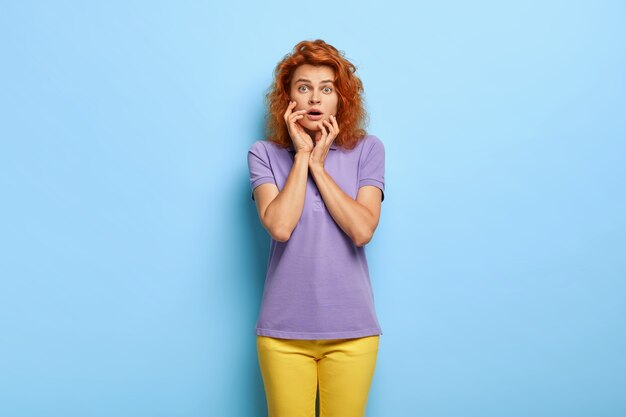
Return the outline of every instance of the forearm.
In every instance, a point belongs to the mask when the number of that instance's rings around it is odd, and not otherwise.
[[[284,187],[268,206],[265,212],[265,218],[268,229],[272,231],[272,235],[277,237],[277,240],[284,241],[288,240],[293,230],[300,219],[304,206],[305,197],[308,174],[308,166],[309,152],[297,152],[294,157],[294,163],[286,180]]]
[[[310,167],[311,172],[326,206],[330,214],[338,225],[351,239],[358,246],[363,246],[371,239],[376,225],[376,220],[374,216],[367,208],[345,193],[337,184],[323,167]]]

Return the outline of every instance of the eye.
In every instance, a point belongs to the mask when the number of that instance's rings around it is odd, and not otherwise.
[[[301,85],[298,87],[298,91],[302,91],[300,92],[305,91],[301,89],[306,88],[308,87],[305,85]]]
[[[324,90],[328,93],[332,92],[332,88],[328,87],[325,87]]]

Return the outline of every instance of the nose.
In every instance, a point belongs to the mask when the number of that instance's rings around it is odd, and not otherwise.
[[[309,104],[319,103],[320,101],[318,97],[317,98],[317,94],[314,89],[309,99]]]

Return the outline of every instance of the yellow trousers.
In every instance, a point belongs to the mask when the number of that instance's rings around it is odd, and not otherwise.
[[[257,348],[259,363],[265,389],[268,407],[268,417],[315,417],[316,396],[319,388],[319,417],[364,417],[371,383],[374,374],[379,345],[379,335],[348,339],[318,340],[283,339],[257,335]]]

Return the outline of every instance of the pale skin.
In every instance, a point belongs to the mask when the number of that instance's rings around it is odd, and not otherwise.
[[[356,199],[352,198],[341,189],[325,169],[324,164],[332,144],[340,131],[335,115],[337,111],[338,96],[333,85],[334,71],[331,67],[303,64],[295,69],[290,86],[290,102],[283,116],[296,151],[293,165],[282,190],[272,183],[265,183],[255,188],[254,193],[257,208],[261,222],[273,239],[283,242],[289,239],[303,212],[308,173],[310,173],[330,214],[337,224],[350,238],[356,246],[363,246],[371,240],[380,218],[382,191],[377,187],[369,185],[359,188]],[[322,114],[321,120],[314,120],[305,114],[312,108],[319,109]]]

